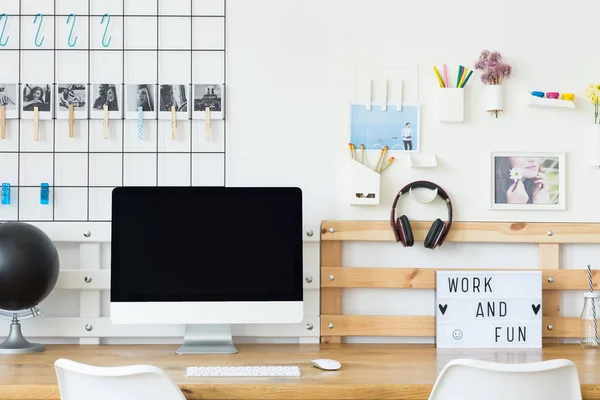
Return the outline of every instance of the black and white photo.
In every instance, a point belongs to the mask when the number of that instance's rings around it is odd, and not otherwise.
[[[159,114],[162,119],[171,119],[172,107],[174,106],[178,117],[186,118],[188,117],[189,85],[185,84],[161,84],[159,88]]]
[[[74,112],[74,118],[79,119],[83,119],[87,118],[87,108],[88,104],[87,97],[87,85],[83,83],[75,84],[67,84],[59,83],[57,86],[57,118],[69,118],[69,106],[73,104]]]
[[[34,111],[37,106],[39,114],[39,119],[52,119],[52,84],[23,84],[22,91],[22,100],[21,98],[22,114],[23,118],[34,118]]]
[[[6,116],[8,118],[18,118],[18,93],[17,84],[4,83],[0,83],[0,106],[5,106]]]
[[[126,84],[126,94],[127,116],[129,118],[138,118],[138,111],[140,107],[144,118],[154,118],[156,114],[156,109],[155,105],[156,101],[156,85],[152,84]]]
[[[194,84],[194,107],[193,109],[195,118],[202,119],[206,118],[206,109],[210,107],[211,119],[221,119],[223,115],[223,86],[220,84]]]
[[[104,106],[108,106],[109,118],[114,119],[121,118],[121,84],[105,83],[92,84],[92,93],[91,98],[92,103],[91,114],[92,118],[96,118],[100,119],[104,118]]]

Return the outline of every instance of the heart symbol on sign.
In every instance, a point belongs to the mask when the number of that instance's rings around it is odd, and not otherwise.
[[[443,316],[444,314],[445,316],[445,313],[447,309],[447,304],[445,305],[441,305],[441,304],[438,306]]]
[[[537,304],[539,305],[532,305],[532,308],[535,314],[536,315],[537,315],[540,309],[541,305],[542,304]]]

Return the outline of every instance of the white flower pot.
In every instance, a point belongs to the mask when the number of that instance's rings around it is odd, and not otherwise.
[[[484,105],[486,111],[503,111],[503,91],[501,85],[486,85],[484,95]]]

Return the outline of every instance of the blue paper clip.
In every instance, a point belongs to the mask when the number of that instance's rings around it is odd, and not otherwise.
[[[2,183],[2,202],[1,200],[2,205],[10,205],[10,184],[8,183]]]
[[[40,200],[40,204],[44,205],[48,205],[49,203],[49,184],[47,183],[41,183]]]

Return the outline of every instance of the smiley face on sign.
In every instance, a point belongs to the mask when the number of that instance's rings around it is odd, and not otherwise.
[[[463,335],[462,331],[458,330],[455,330],[452,335],[454,339],[458,340],[462,339]]]

